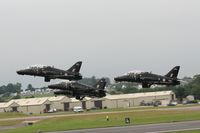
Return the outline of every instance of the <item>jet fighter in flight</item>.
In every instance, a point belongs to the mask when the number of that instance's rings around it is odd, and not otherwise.
[[[179,79],[177,77],[179,72],[180,66],[177,66],[173,68],[170,72],[163,76],[147,72],[137,71],[132,71],[122,76],[120,76],[113,79],[117,82],[132,82],[141,83],[143,88],[150,88],[152,84],[153,86],[154,84],[159,85],[165,85],[170,86],[170,85],[174,86],[175,85],[179,85],[180,83]]]
[[[75,63],[71,68],[67,70],[63,70],[55,68],[52,66],[36,65],[32,66],[22,70],[17,71],[17,74],[21,75],[25,75],[36,76],[44,77],[44,81],[46,82],[50,82],[51,79],[61,79],[74,80],[78,80],[82,79],[82,75],[79,73],[82,63],[80,60],[79,62]]]
[[[96,97],[101,98],[105,96],[106,96],[106,91],[104,90],[106,85],[106,82],[104,78],[101,78],[94,86],[90,86],[79,83],[76,81],[63,82],[56,84],[49,85],[48,88],[58,90],[60,90],[53,93],[56,95],[67,95],[69,97],[75,97],[77,99],[81,100],[85,97],[87,96],[90,97]]]

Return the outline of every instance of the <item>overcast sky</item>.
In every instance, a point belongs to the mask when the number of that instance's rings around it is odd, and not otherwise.
[[[58,68],[67,69],[76,62],[80,60],[84,62],[80,73],[86,77],[90,77],[94,75],[98,77],[108,77],[112,78],[119,75],[123,74],[128,71],[137,69],[141,70],[150,71],[160,74],[166,74],[170,69],[176,65],[180,65],[181,69],[179,77],[190,76],[200,73],[200,13],[200,0],[107,0],[15,0],[0,0],[0,56],[1,64],[0,75],[0,86],[10,82],[14,83],[21,82],[24,89],[29,82],[36,87],[45,86],[44,79],[17,75],[15,71],[31,65],[38,64],[53,65]],[[52,83],[57,82],[53,79]]]

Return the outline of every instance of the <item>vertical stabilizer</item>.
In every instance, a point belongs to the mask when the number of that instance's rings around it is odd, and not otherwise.
[[[71,73],[79,73],[80,69],[82,65],[82,62],[80,61],[76,63],[69,69],[67,71]]]
[[[104,90],[106,85],[106,80],[103,78],[101,79],[97,82],[98,83],[93,86],[98,89]]]
[[[177,78],[179,72],[180,66],[177,66],[173,68],[169,73],[164,76],[172,78]]]

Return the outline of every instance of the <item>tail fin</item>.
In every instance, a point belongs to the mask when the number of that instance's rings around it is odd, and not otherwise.
[[[97,82],[98,83],[93,86],[98,89],[104,90],[106,85],[106,80],[103,78],[101,79]]]
[[[76,63],[69,69],[66,71],[73,73],[79,73],[80,69],[82,65],[82,62],[80,61]]]
[[[177,78],[179,72],[180,66],[177,66],[173,68],[169,73],[164,76],[172,78]]]

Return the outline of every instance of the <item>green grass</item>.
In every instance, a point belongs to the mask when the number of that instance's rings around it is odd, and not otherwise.
[[[109,112],[122,111],[128,111],[141,110],[156,109],[154,110],[158,109],[169,108],[174,108],[187,107],[200,106],[200,105],[196,104],[197,105],[185,105],[173,106],[169,106],[151,107],[153,106],[145,107],[141,107],[141,106],[130,108],[122,108],[110,109],[94,110],[87,111],[87,113],[105,112]],[[37,116],[41,116],[56,115],[74,114],[74,112],[73,111],[69,111],[67,112],[60,112],[54,113],[38,114],[34,114],[30,115],[21,113],[9,112],[4,113],[0,113],[0,119],[9,118],[25,117]]]
[[[13,126],[19,124],[23,122],[22,120],[16,120],[14,121],[0,121],[0,126]]]
[[[194,110],[195,111],[187,110],[155,110],[151,111],[147,110],[142,112],[134,111],[127,113],[113,113],[109,114],[110,121],[106,121],[106,115],[99,114],[99,115],[90,114],[85,116],[75,116],[71,117],[71,116],[59,118],[54,118],[48,119],[38,122],[38,123],[31,126],[28,126],[8,131],[4,132],[5,133],[20,133],[24,132],[29,133],[35,133],[40,130],[41,131],[58,131],[67,130],[80,129],[89,128],[104,127],[121,126],[125,126],[124,119],[126,117],[130,117],[131,121],[131,125],[137,125],[144,124],[157,123],[170,122],[183,121],[196,120],[200,120],[200,111]]]
[[[137,110],[141,110],[156,109],[163,109],[167,108],[165,109],[170,108],[178,108],[187,107],[191,107],[200,106],[199,104],[196,104],[184,105],[181,104],[177,106],[160,106],[156,107],[148,106],[138,106],[130,108],[122,108],[108,109],[96,110],[92,110],[89,112],[106,112],[121,111],[129,111],[134,110],[132,111]]]
[[[5,113],[0,113],[0,119],[9,118],[23,117],[29,116],[26,114],[13,112],[7,112]]]
[[[0,113],[0,119],[13,118],[24,117],[28,116],[28,115],[21,113],[10,112],[8,113]],[[22,120],[16,120],[14,121],[0,121],[0,126],[11,126],[16,125],[22,122]]]

